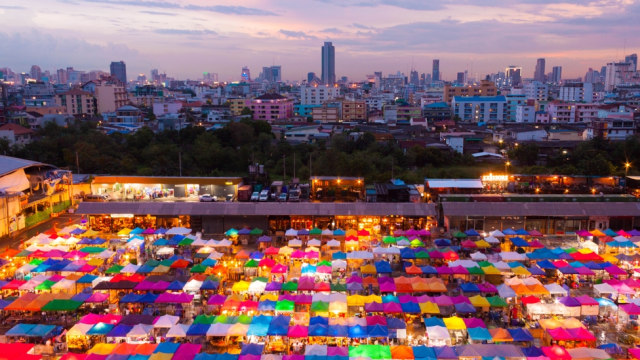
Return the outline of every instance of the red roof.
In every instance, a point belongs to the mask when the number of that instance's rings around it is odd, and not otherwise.
[[[17,124],[11,123],[9,123],[2,126],[0,126],[0,130],[6,130],[13,131],[15,135],[20,135],[33,134],[34,132],[33,130],[29,129]]]

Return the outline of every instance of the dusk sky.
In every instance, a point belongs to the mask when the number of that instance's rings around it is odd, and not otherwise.
[[[27,71],[34,63],[48,70],[71,66],[79,70],[108,70],[110,61],[125,60],[129,79],[156,68],[172,77],[197,79],[205,71],[218,73],[221,81],[239,80],[242,65],[248,65],[254,78],[264,65],[282,65],[283,80],[301,81],[310,70],[320,75],[320,49],[324,41],[333,41],[336,51],[336,75],[359,81],[375,71],[408,73],[412,67],[421,72],[431,72],[431,59],[439,57],[444,80],[455,79],[456,72],[468,69],[470,76],[480,76],[501,70],[511,64],[523,66],[524,77],[532,77],[537,57],[546,57],[547,73],[556,65],[563,66],[563,78],[583,76],[589,66],[598,69],[607,62],[622,59],[626,53],[640,52],[640,0],[563,1],[538,0],[238,0],[233,2],[210,0],[0,0],[0,67],[7,66],[18,72]]]

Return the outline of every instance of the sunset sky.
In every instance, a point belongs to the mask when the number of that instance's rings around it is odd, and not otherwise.
[[[628,0],[573,1],[531,0],[248,0],[227,1],[205,0],[0,0],[0,67],[9,66],[14,72],[28,71],[33,63],[49,70],[71,66],[79,70],[108,70],[110,61],[125,60],[129,79],[155,68],[177,78],[199,78],[203,72],[217,72],[221,81],[239,80],[242,65],[248,65],[255,78],[263,66],[282,65],[283,80],[302,80],[310,70],[320,74],[320,49],[324,41],[333,41],[336,51],[336,75],[358,80],[375,71],[409,73],[412,67],[421,73],[431,71],[431,60],[438,57],[444,80],[455,79],[455,72],[469,70],[470,76],[480,76],[501,70],[511,64],[523,66],[524,77],[532,77],[537,57],[546,57],[547,73],[556,65],[563,65],[563,78],[583,76],[589,67],[598,69],[607,62],[622,59],[626,53],[640,52],[640,1]]]

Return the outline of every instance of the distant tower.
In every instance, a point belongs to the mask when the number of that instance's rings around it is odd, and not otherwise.
[[[321,79],[324,84],[332,85],[336,82],[335,67],[335,49],[331,42],[325,42],[322,48],[322,55],[321,60],[322,64],[322,74],[321,72],[322,79]]]
[[[505,70],[506,85],[511,86],[517,86],[521,85],[521,78],[522,68],[518,66],[513,65],[509,65]]]
[[[630,70],[634,72],[637,71],[637,66],[638,58],[637,54],[633,53],[635,54],[627,55],[625,58],[625,63],[631,63],[633,64],[631,69]]]
[[[315,72],[308,72],[307,77],[307,83],[311,83],[316,77],[316,76]]]
[[[534,80],[543,83],[545,82],[545,59],[540,57],[537,61],[535,70],[534,75]]]
[[[33,65],[30,70],[30,77],[35,80],[38,81],[42,80],[42,73],[41,68],[37,65]]]
[[[242,68],[241,79],[242,82],[250,82],[251,80],[250,71],[248,67],[246,66],[245,66]]]
[[[456,83],[461,85],[465,84],[465,73],[463,72],[458,72],[457,75]]]
[[[556,84],[560,84],[562,80],[562,67],[560,66],[554,66],[552,69],[552,77],[551,81]]]
[[[110,67],[110,74],[121,82],[125,84],[127,83],[126,69],[126,65],[124,61],[121,61],[117,62],[111,62]]]
[[[434,59],[432,65],[432,80],[433,82],[437,82],[441,80],[440,76],[439,65],[439,59]]]

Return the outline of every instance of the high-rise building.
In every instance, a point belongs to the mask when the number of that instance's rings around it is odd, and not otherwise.
[[[37,81],[41,81],[42,79],[42,72],[40,67],[36,65],[33,65],[30,70],[30,77],[35,80]]]
[[[66,70],[62,69],[58,69],[56,73],[57,75],[57,83],[60,84],[66,84],[67,82],[67,75]]]
[[[332,85],[336,82],[335,67],[335,49],[331,42],[325,42],[322,48],[322,54],[321,58],[322,66],[322,71],[321,75],[323,84]]]
[[[556,84],[560,84],[562,80],[562,66],[554,66],[552,69],[552,77],[550,80],[551,82]]]
[[[277,66],[273,65],[275,66],[263,67],[262,74],[262,81],[265,81],[271,83],[276,83],[281,82],[281,66]]]
[[[126,66],[125,62],[124,61],[121,61],[117,62],[111,62],[110,67],[110,74],[121,82],[125,84],[127,83]]]
[[[241,76],[241,81],[244,82],[250,82],[251,80],[250,71],[248,67],[246,66],[245,65],[242,69]]]
[[[463,72],[458,72],[457,75],[456,83],[460,85],[466,84],[465,83],[465,73]]]
[[[410,73],[410,79],[409,81],[412,85],[419,86],[420,83],[419,74],[417,71],[413,70]]]
[[[433,59],[432,66],[432,80],[433,82],[437,82],[441,80],[440,76],[439,65],[439,59]]]
[[[534,75],[534,81],[537,81],[543,83],[545,82],[545,59],[540,57],[537,61],[535,70]]]
[[[510,65],[505,70],[505,85],[508,86],[514,87],[515,86],[520,86],[522,83],[521,78],[522,68],[518,66]]]
[[[308,72],[307,77],[307,83],[311,83],[316,77],[316,76],[315,72]]]
[[[636,53],[629,55],[625,56],[625,62],[627,63],[631,63],[633,64],[631,68],[632,71],[637,71],[637,65],[638,57]]]

